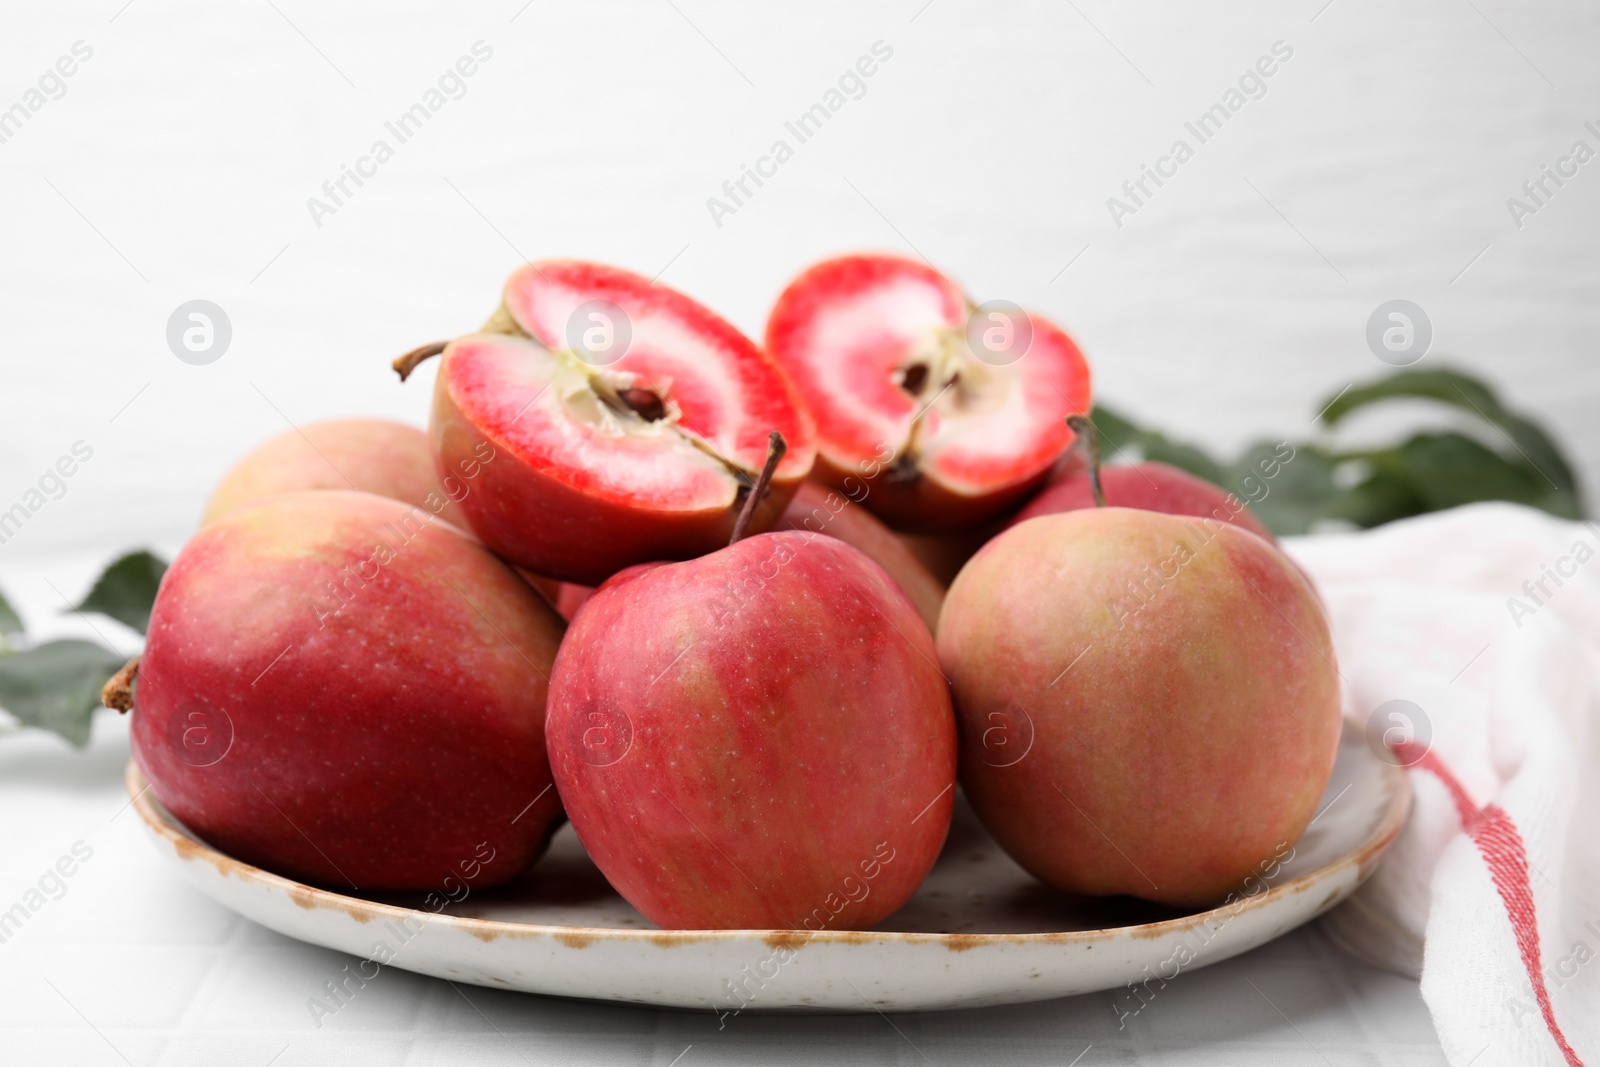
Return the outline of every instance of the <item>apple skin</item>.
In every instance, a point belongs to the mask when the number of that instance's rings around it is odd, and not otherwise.
[[[938,645],[962,730],[961,781],[979,816],[1007,853],[1048,885],[1081,894],[1126,894],[1180,907],[1212,904],[1300,838],[1330,777],[1341,730],[1339,678],[1328,623],[1314,593],[1290,562],[1267,541],[1229,525],[1112,506],[1050,515],[1020,523],[982,548],[953,583],[942,612]],[[1149,581],[1142,608],[1132,589]]]
[[[859,468],[841,467],[819,452],[814,465],[813,479],[838,488],[841,493],[850,491],[853,482],[867,486],[866,500],[877,517],[896,530],[923,536],[961,536],[1017,509],[1044,486],[1052,468],[1048,467],[1027,478],[978,493],[958,492],[924,475],[907,481],[898,481],[887,467],[869,476]]]
[[[860,550],[885,569],[910,600],[930,632],[935,629],[946,588],[893,532],[870,512],[843,494],[811,481],[802,484],[776,524],[777,529],[806,530],[835,537]]]
[[[435,473],[435,460],[426,434],[419,428],[389,419],[337,419],[308,424],[267,439],[236,463],[218,483],[208,501],[201,522],[203,526],[244,505],[279,492],[319,489],[363,491],[417,505],[465,530],[465,519]],[[447,483],[458,498],[464,492],[460,474],[450,470]]]
[[[403,503],[360,492],[324,490],[274,495],[205,526],[180,552],[162,580],[137,681],[132,736],[134,754],[156,797],[193,832],[232,856],[302,882],[361,891],[415,891],[498,884],[518,875],[539,855],[560,809],[544,751],[543,718],[547,684],[563,625],[531,589],[469,535],[446,523],[420,519]]]
[[[1005,528],[1006,519],[992,521],[974,530],[953,534],[937,535],[896,532],[897,541],[932,575],[947,588],[967,562],[985,544]]]
[[[518,459],[505,442],[493,440],[462,412],[442,371],[434,391],[430,433],[439,472],[470,470],[492,467],[463,501],[472,529],[492,550],[520,565],[552,578],[582,585],[595,585],[625,567],[649,559],[694,557],[729,540],[739,510],[726,502],[700,510],[650,509],[637,502],[609,499],[568,486],[557,471],[544,471]],[[805,470],[772,480],[771,493],[757,504],[750,529],[768,529],[787,504]]]
[[[1147,510],[1180,516],[1209,517],[1244,528],[1273,543],[1277,539],[1238,497],[1204,479],[1160,462],[1146,462],[1137,464],[1104,467],[1101,471],[1102,490],[1108,505]],[[1008,525],[1012,526],[1038,516],[1096,507],[1087,470],[1079,470],[1051,483],[1028,503]]]
[[[957,758],[955,724],[930,635],[911,604],[883,569],[841,540],[811,533],[784,531],[750,537],[695,561],[632,567],[602,585],[575,618],[556,660],[547,723],[552,769],[570,819],[587,852],[617,891],[655,924],[675,929],[860,929],[899,909],[923,881],[943,845],[951,816]]]
[[[774,525],[776,529],[807,530],[838,538],[864,552],[889,573],[912,603],[930,632],[936,627],[946,584],[934,577],[897,535],[872,515],[842,495],[809,480],[801,483],[792,499]],[[527,572],[519,572],[534,585],[563,618],[570,621],[593,594],[594,587],[540,578]]]

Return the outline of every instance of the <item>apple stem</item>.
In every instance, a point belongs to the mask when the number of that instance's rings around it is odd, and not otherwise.
[[[734,544],[744,537],[758,502],[767,495],[772,478],[780,461],[787,451],[787,442],[780,432],[772,431],[769,436],[768,454],[763,469],[751,489],[736,520],[729,545]]]
[[[105,707],[125,713],[133,708],[133,682],[139,668],[140,656],[134,656],[106,682],[101,691],[102,702]]]
[[[420,364],[444,351],[449,342],[433,342],[418,347],[395,359],[391,364],[403,383],[409,376]]]
[[[1101,480],[1101,459],[1097,432],[1091,420],[1084,414],[1075,414],[1067,416],[1066,423],[1077,435],[1088,462],[1088,471],[1092,495],[1097,507],[1107,507]]]

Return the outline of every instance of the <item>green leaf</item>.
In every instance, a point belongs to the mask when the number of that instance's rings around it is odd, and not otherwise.
[[[82,602],[70,610],[74,612],[94,612],[108,616],[142,633],[146,632],[152,605],[167,565],[165,561],[147,551],[140,550],[122,556],[107,567]]]
[[[1525,463],[1510,461],[1471,438],[1455,433],[1415,435],[1398,449],[1402,465],[1416,490],[1430,511],[1442,510],[1468,503],[1491,500],[1505,500],[1537,507],[1547,507],[1552,501],[1552,487]]]
[[[3,594],[0,594],[0,649],[6,648],[6,635],[20,634],[24,633],[24,624],[19,616],[6,599]]]
[[[1164,463],[1188,472],[1219,486],[1227,487],[1229,474],[1226,469],[1201,450],[1193,446],[1170,441],[1161,435],[1152,435],[1154,439],[1147,442],[1144,448],[1145,457],[1148,461]]]
[[[1286,461],[1280,443],[1261,442],[1248,449],[1220,484],[1238,494],[1269,529],[1277,536],[1306,534],[1317,520],[1326,517],[1343,493],[1334,482],[1334,461],[1325,453],[1308,445],[1297,446]]]
[[[1105,463],[1122,462],[1133,462],[1142,452],[1142,441],[1147,434],[1118,413],[1097,403],[1090,412],[1091,421],[1099,438],[1102,458]]]
[[[94,709],[100,706],[100,691],[105,682],[123,665],[123,657],[99,645],[82,640],[60,640],[0,658],[0,704],[24,725],[55,732],[80,749],[88,744],[90,725]]]
[[[1351,412],[1386,399],[1403,398],[1432,399],[1472,413],[1497,429],[1509,448],[1507,455],[1527,465],[1556,495],[1570,498],[1573,515],[1581,513],[1573,470],[1554,441],[1535,423],[1506,409],[1492,389],[1479,379],[1457,371],[1442,368],[1427,370],[1402,370],[1380,380],[1351,389],[1327,404],[1320,419],[1331,428]],[[1481,499],[1512,499],[1495,497]]]
[[[1385,523],[1426,513],[1429,509],[1401,464],[1397,450],[1384,450],[1363,460],[1368,469],[1366,474],[1330,507],[1327,517],[1349,521],[1363,528],[1371,528]]]
[[[1193,446],[1172,441],[1160,432],[1142,429],[1112,410],[1097,404],[1090,415],[1101,440],[1102,458],[1106,463],[1148,461],[1165,463],[1197,475],[1219,485],[1226,485],[1226,469],[1201,450]]]

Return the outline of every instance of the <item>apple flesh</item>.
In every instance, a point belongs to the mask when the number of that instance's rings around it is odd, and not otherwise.
[[[1292,845],[1304,830],[1330,777],[1340,733],[1339,679],[1327,621],[1316,596],[1290,562],[1265,540],[1226,523],[1111,507],[1043,516],[1014,526],[980,550],[951,586],[941,618],[937,647],[953,692],[962,735],[961,782],[986,827],[1021,865],[1049,885],[1081,894],[1125,894],[1183,907],[1210,905]]]
[[[767,347],[791,375],[817,422],[818,478],[843,489],[855,478],[870,487],[862,503],[892,527],[934,534],[971,528],[1014,507],[1038,486],[1075,437],[1063,419],[1090,406],[1090,372],[1074,341],[1049,321],[1019,310],[975,307],[954,283],[922,263],[887,255],[852,255],[818,263],[798,276],[777,300],[766,328]]]
[[[1211,518],[1236,525],[1270,541],[1276,541],[1271,532],[1236,495],[1192,474],[1156,461],[1104,467],[1099,471],[1106,505],[1146,510],[1180,516]],[[1096,507],[1088,470],[1080,470],[1048,485],[1009,522],[1012,526],[1038,516]]]
[[[549,676],[563,625],[526,584],[468,534],[446,523],[420,518],[402,502],[358,492],[330,490],[279,494],[231,512],[206,526],[179,552],[158,590],[134,696],[133,752],[157,799],[197,835],[235,857],[302,882],[361,891],[419,891],[499,884],[522,872],[538,855],[560,810],[545,752],[543,722]]]
[[[203,526],[244,505],[276,493],[318,489],[363,491],[411,503],[460,527],[466,525],[453,500],[468,488],[461,471],[451,471],[444,486],[440,482],[427,436],[420,428],[385,419],[340,419],[313,423],[279,434],[253,449],[229,470],[214,489],[201,520]]]
[[[841,493],[808,481],[801,485],[776,525],[780,529],[806,530],[835,537],[860,550],[885,570],[907,596],[930,631],[935,630],[946,588],[887,526]]]
[[[956,729],[931,638],[912,605],[884,570],[838,538],[785,530],[751,537],[693,561],[632,567],[601,586],[577,615],[556,659],[547,724],[552,770],[572,824],[587,851],[611,884],[646,917],[664,928],[857,929],[871,926],[900,908],[922,882],[942,847],[951,816],[956,765]]]
[[[402,375],[442,347],[429,430],[441,473],[488,452],[494,456],[461,506],[468,523],[490,548],[521,567],[560,580],[593,585],[632,563],[690,558],[724,546],[765,454],[769,431],[782,432],[790,448],[752,519],[752,530],[768,529],[813,464],[813,424],[793,386],[771,357],[723,319],[681,294],[624,270],[576,261],[544,261],[518,269],[507,282],[501,306],[481,331],[443,346],[426,346],[395,363]]]

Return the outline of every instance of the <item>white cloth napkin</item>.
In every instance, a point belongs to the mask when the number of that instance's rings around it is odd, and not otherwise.
[[[1322,920],[1333,937],[1370,962],[1421,977],[1421,986],[1451,1067],[1600,1065],[1600,524],[1571,523],[1513,505],[1483,504],[1398,523],[1371,532],[1289,540],[1285,547],[1314,577],[1330,611],[1344,685],[1345,714],[1380,745],[1396,746],[1415,787],[1412,817],[1380,869],[1351,900]]]

